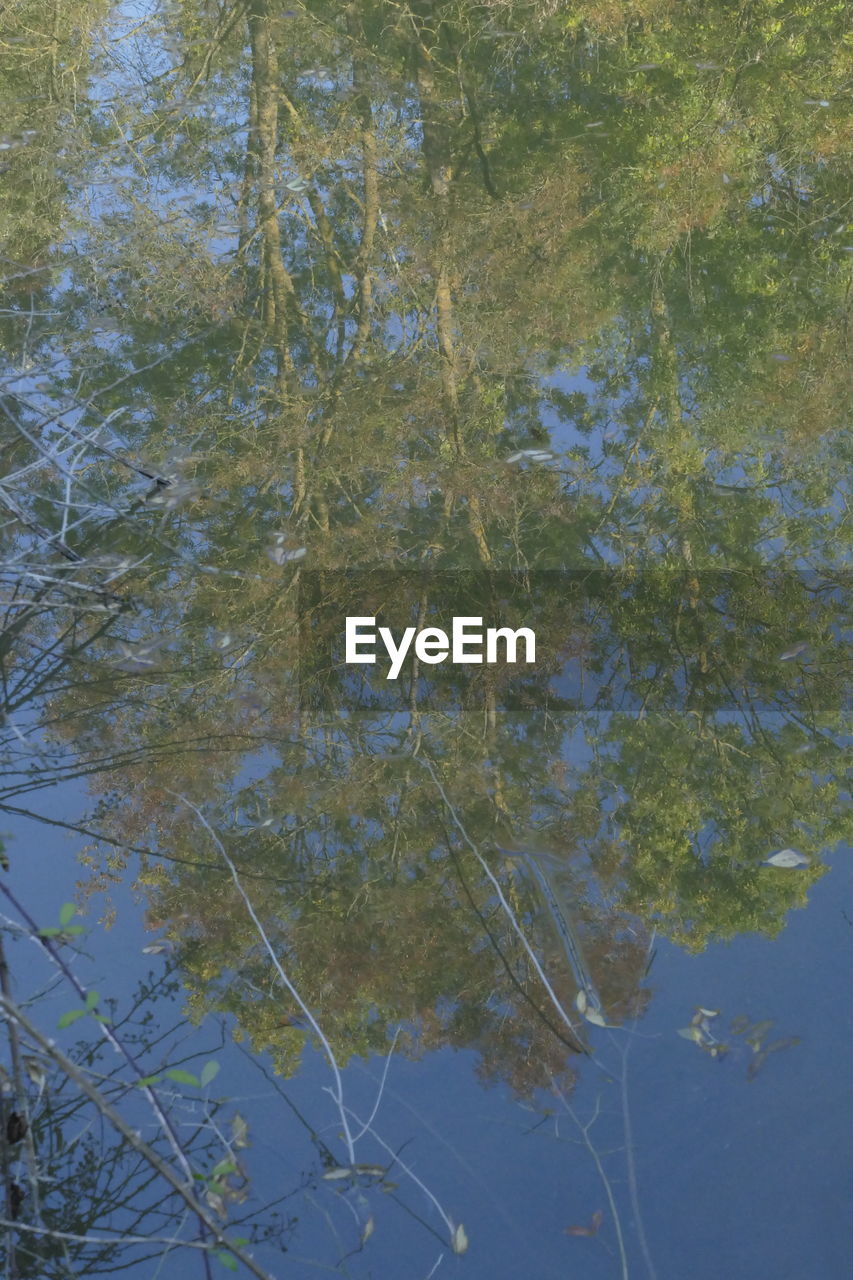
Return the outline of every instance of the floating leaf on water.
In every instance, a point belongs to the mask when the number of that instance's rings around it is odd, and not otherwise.
[[[774,1041],[766,1047],[766,1053],[776,1052],[793,1047],[801,1043],[801,1038],[798,1036],[786,1036]]]
[[[248,1124],[239,1112],[235,1114],[231,1122],[231,1132],[232,1142],[235,1148],[244,1148],[249,1145],[248,1138]]]
[[[169,941],[163,941],[148,945],[141,950],[143,954],[155,955],[165,953],[170,953],[173,949],[173,944]]]
[[[156,655],[161,648],[168,643],[166,637],[156,637],[147,641],[136,643],[130,643],[123,641],[118,641],[118,647],[123,661],[113,664],[120,669],[132,672],[137,672],[146,670],[156,666],[158,660]]]
[[[575,1001],[576,1008],[582,1015],[586,1013],[588,1005],[588,1002],[586,994],[584,990],[580,989],[577,994]]]
[[[358,1164],[353,1167],[359,1175],[377,1177],[383,1177],[387,1169],[383,1166],[375,1164]]]
[[[337,1167],[327,1171],[323,1175],[323,1180],[333,1181],[340,1180],[351,1177],[354,1172],[352,1168],[346,1167]]]
[[[373,1234],[375,1227],[373,1216],[371,1214],[368,1218],[364,1226],[361,1237],[361,1243],[364,1244]]]
[[[752,1048],[753,1053],[757,1053],[762,1049],[763,1043],[768,1033],[772,1028],[774,1024],[772,1020],[765,1020],[751,1026],[744,1038],[746,1043]]]
[[[809,646],[807,642],[800,642],[783,651],[779,656],[779,661],[788,661],[798,656],[807,650]]]
[[[694,1024],[689,1027],[678,1029],[677,1034],[681,1037],[700,1045],[704,1044],[704,1037],[700,1028]]]
[[[762,1051],[750,1060],[747,1069],[747,1078],[751,1080],[754,1079],[768,1057],[767,1051]]]
[[[589,1226],[567,1226],[564,1228],[566,1235],[597,1235],[603,1221],[605,1221],[605,1216],[602,1211],[598,1207],[589,1220]]]
[[[298,561],[304,558],[308,550],[304,547],[288,550],[283,546],[277,544],[267,550],[268,557],[276,564],[281,565],[286,563]]]
[[[553,460],[555,455],[550,450],[536,449],[525,449],[516,452],[506,459],[506,463],[514,463],[525,459],[538,462]]]
[[[698,1042],[704,1047],[717,1042],[711,1030],[711,1021],[719,1015],[719,1010],[708,1010],[698,1007],[691,1020],[691,1026],[701,1032],[701,1038]]]
[[[809,858],[794,849],[786,848],[775,853],[766,859],[764,864],[778,868],[794,869],[809,865]]]
[[[160,485],[149,493],[145,499],[147,506],[162,508],[167,511],[176,509],[185,503],[193,501],[201,495],[201,490],[197,485],[184,481],[175,481],[166,486]]]
[[[600,1012],[593,1008],[588,1008],[583,1015],[588,1023],[601,1027],[607,1027],[606,1020]]]
[[[757,1048],[753,1045],[754,1055],[747,1068],[747,1075],[748,1079],[754,1079],[757,1074],[770,1054],[800,1044],[800,1037],[791,1036],[778,1039],[769,1044]],[[769,1022],[768,1027],[773,1025]],[[758,1024],[761,1026],[766,1024]]]
[[[463,1225],[460,1223],[454,1230],[451,1239],[451,1246],[454,1252],[459,1255],[463,1254],[467,1251],[469,1243],[468,1238]]]

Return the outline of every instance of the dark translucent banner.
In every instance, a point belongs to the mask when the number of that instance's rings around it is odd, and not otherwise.
[[[666,707],[706,714],[740,706],[811,714],[818,708],[838,708],[845,695],[843,638],[847,583],[799,573],[659,570],[636,572],[606,569],[589,571],[485,572],[301,571],[299,595],[299,686],[303,705],[333,709],[438,711],[551,709],[621,711],[637,714]]]

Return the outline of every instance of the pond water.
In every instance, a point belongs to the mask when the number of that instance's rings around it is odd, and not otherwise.
[[[853,883],[846,781],[849,437],[846,428],[850,127],[841,11],[828,6],[533,0],[302,3],[190,0],[21,0],[6,11],[0,49],[0,847],[0,1002],[4,1275],[11,1278],[241,1276],[472,1277],[846,1277],[850,1254]],[[351,650],[347,619],[374,637]]]

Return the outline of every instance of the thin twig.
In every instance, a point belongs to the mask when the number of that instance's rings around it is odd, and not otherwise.
[[[420,755],[414,758],[427,769],[447,808],[450,815],[465,841],[476,857],[495,890],[499,901],[514,931],[519,938],[557,1012],[574,1037],[580,1040],[578,1031],[555,992],[503,893],[501,886],[476,844],[467,832],[437,775],[430,761]]]

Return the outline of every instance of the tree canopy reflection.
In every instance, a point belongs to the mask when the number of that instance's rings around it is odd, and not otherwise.
[[[244,1034],[292,1071],[306,1036],[297,1009],[283,1008],[241,900],[187,800],[202,811],[257,901],[274,945],[341,1058],[384,1046],[402,1022],[411,1053],[446,1044],[477,1048],[483,1074],[524,1092],[573,1070],[568,1037],[471,847],[478,849],[535,943],[560,1002],[573,1009],[577,988],[531,885],[500,852],[507,842],[543,841],[560,858],[585,952],[611,1022],[639,1014],[652,930],[694,949],[744,931],[777,932],[821,869],[820,853],[844,835],[836,741],[841,730],[845,440],[839,425],[845,351],[843,47],[840,6],[759,4],[735,16],[729,4],[306,4],[254,0],[217,11],[193,2],[164,5],[127,45],[84,41],[72,24],[32,57],[46,79],[38,125],[39,171],[51,176],[36,200],[16,68],[0,63],[3,100],[15,103],[2,329],[7,582],[18,581],[2,642],[10,766],[2,804],[38,808],[37,790],[55,777],[90,775],[93,889],[132,873],[149,894],[151,917],[175,941],[194,1010],[228,1009]],[[435,707],[416,683],[384,714],[353,714],[341,671],[327,671],[322,703],[299,695],[303,574],[323,573],[326,601],[343,617],[374,571],[420,574],[419,609],[446,608],[444,572],[582,575],[580,597],[527,594],[554,670],[570,669],[583,697],[505,709],[497,686],[448,687]],[[809,869],[788,874],[761,865],[773,850],[792,844],[810,857]],[[34,775],[24,750],[35,705],[49,745]],[[66,92],[84,63],[90,91],[83,105]]]

